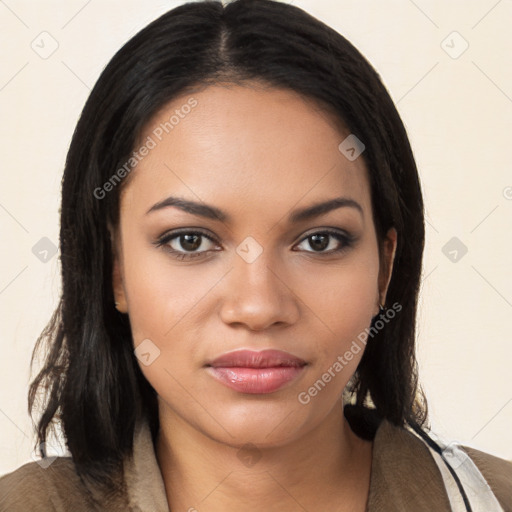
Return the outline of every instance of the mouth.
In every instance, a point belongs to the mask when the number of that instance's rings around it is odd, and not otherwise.
[[[266,350],[257,352],[248,350],[240,350],[224,354],[205,365],[209,374],[221,383],[234,390],[242,393],[257,394],[264,394],[276,391],[289,382],[297,378],[304,370],[308,363],[290,353],[276,350]]]

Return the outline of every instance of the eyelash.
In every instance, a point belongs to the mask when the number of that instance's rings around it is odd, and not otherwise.
[[[177,259],[181,261],[189,261],[198,257],[203,257],[208,253],[216,250],[209,250],[198,252],[182,252],[174,250],[168,246],[169,242],[183,235],[198,235],[218,244],[218,241],[208,233],[198,229],[183,228],[163,235],[152,243],[157,247],[161,247]],[[339,254],[350,248],[355,241],[355,236],[329,228],[324,229],[313,232],[302,238],[296,245],[300,245],[303,242],[316,235],[329,235],[342,243],[341,247],[337,249],[325,252],[319,251],[304,251],[310,253],[317,255],[328,255]]]

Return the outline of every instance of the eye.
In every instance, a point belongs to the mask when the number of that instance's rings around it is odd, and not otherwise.
[[[198,229],[184,228],[166,233],[153,242],[157,247],[161,247],[173,257],[181,261],[185,261],[207,256],[210,252],[221,250],[217,240],[210,234]],[[301,242],[295,246],[300,250],[310,253],[321,255],[330,255],[339,253],[350,248],[355,240],[355,237],[345,232],[330,228],[326,228],[312,233],[303,238]],[[307,244],[310,250],[303,246]]]
[[[216,240],[211,235],[199,230],[186,230],[182,229],[165,234],[154,243],[158,247],[162,247],[173,256],[177,259],[182,260],[188,260],[199,257],[204,257],[206,253],[219,249],[214,249]]]
[[[329,254],[338,253],[352,246],[354,241],[354,237],[344,232],[331,229],[324,229],[307,235],[296,247],[299,247],[304,244],[308,244],[312,250],[304,249],[306,252],[322,254]]]

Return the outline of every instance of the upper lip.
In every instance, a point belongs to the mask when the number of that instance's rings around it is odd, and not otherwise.
[[[210,362],[205,366],[220,367],[234,367],[257,368],[266,368],[283,366],[294,367],[299,367],[307,364],[305,361],[287,352],[277,350],[270,349],[261,351],[243,350],[237,350],[223,354]]]

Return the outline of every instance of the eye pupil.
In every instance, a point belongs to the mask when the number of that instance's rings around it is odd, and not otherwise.
[[[328,246],[329,242],[329,235],[325,234],[314,234],[309,237],[310,241],[310,245],[315,251],[318,250],[320,251],[325,249]]]
[[[181,245],[183,249],[192,251],[198,248],[201,244],[201,235],[193,234],[185,234],[180,236],[180,245]]]

